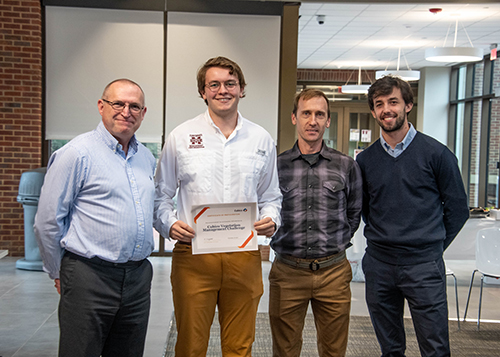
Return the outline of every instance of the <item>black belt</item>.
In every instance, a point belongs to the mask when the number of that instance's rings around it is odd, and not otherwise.
[[[145,259],[144,260],[136,261],[129,261],[122,263],[116,263],[103,260],[97,257],[87,258],[71,252],[66,250],[65,255],[67,256],[84,262],[89,263],[95,264],[103,266],[121,268],[135,267],[139,266],[143,263]]]
[[[276,259],[283,263],[291,266],[296,268],[309,269],[314,271],[331,266],[343,260],[346,256],[345,250],[341,252],[330,256],[314,259],[302,259],[287,255],[279,254],[276,255]]]

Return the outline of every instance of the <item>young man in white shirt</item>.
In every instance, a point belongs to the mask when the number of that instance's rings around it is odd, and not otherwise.
[[[259,301],[263,291],[260,253],[256,251],[192,255],[191,243],[196,233],[192,227],[193,218],[191,212],[192,207],[205,204],[224,203],[257,202],[259,219],[253,224],[258,235],[272,236],[280,224],[281,197],[276,165],[276,151],[273,139],[263,128],[242,117],[238,110],[239,99],[244,97],[245,81],[242,71],[236,63],[224,57],[217,57],[208,60],[198,71],[198,90],[208,107],[206,112],[178,126],[168,137],[161,156],[156,175],[155,227],[163,236],[178,240],[173,251],[171,278],[176,321],[178,334],[175,355],[197,357],[206,355],[210,329],[217,305],[221,330],[222,356],[251,356],[251,348],[255,334],[255,319]],[[178,189],[177,206],[174,211],[174,197]]]

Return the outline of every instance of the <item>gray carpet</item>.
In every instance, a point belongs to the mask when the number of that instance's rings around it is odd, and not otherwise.
[[[477,332],[476,323],[472,322],[461,322],[461,331],[457,330],[457,321],[450,321],[450,342],[453,357],[490,356],[500,357],[500,324],[481,323],[481,330]],[[380,356],[380,350],[369,317],[351,316],[348,347],[346,356],[353,357],[373,357]],[[272,356],[272,341],[267,313],[258,313],[256,323],[256,337],[252,350],[252,357],[267,357]],[[301,356],[318,356],[316,344],[316,335],[312,314],[307,314],[303,335],[303,346]],[[405,327],[407,339],[406,357],[420,357],[413,327],[410,319],[405,319]],[[212,357],[221,357],[220,347],[219,326],[216,315],[211,331],[211,336],[208,349],[207,356]],[[173,316],[165,350],[164,357],[173,357],[176,338],[176,331],[175,320]]]

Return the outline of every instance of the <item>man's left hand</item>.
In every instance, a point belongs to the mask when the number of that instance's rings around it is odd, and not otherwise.
[[[275,223],[274,223],[270,217],[266,217],[254,223],[254,227],[256,230],[258,235],[264,235],[268,237],[270,237],[274,234],[276,227]]]

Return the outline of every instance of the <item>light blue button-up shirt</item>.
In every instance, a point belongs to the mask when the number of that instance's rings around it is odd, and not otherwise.
[[[410,122],[409,124],[410,128],[405,137],[401,142],[396,145],[394,149],[387,143],[383,137],[382,132],[380,134],[380,142],[383,148],[387,153],[396,158],[397,157],[409,146],[415,136],[417,132],[416,130]]]
[[[96,256],[107,261],[119,263],[131,260],[142,260],[149,256],[154,247],[152,222],[154,203],[154,184],[153,179],[156,162],[150,151],[136,140],[134,135],[130,141],[127,155],[122,149],[122,146],[105,128],[101,121],[96,130],[78,136],[51,156],[41,193],[34,227],[45,269],[52,279],[59,278],[60,262],[65,249],[81,256],[89,258]]]

